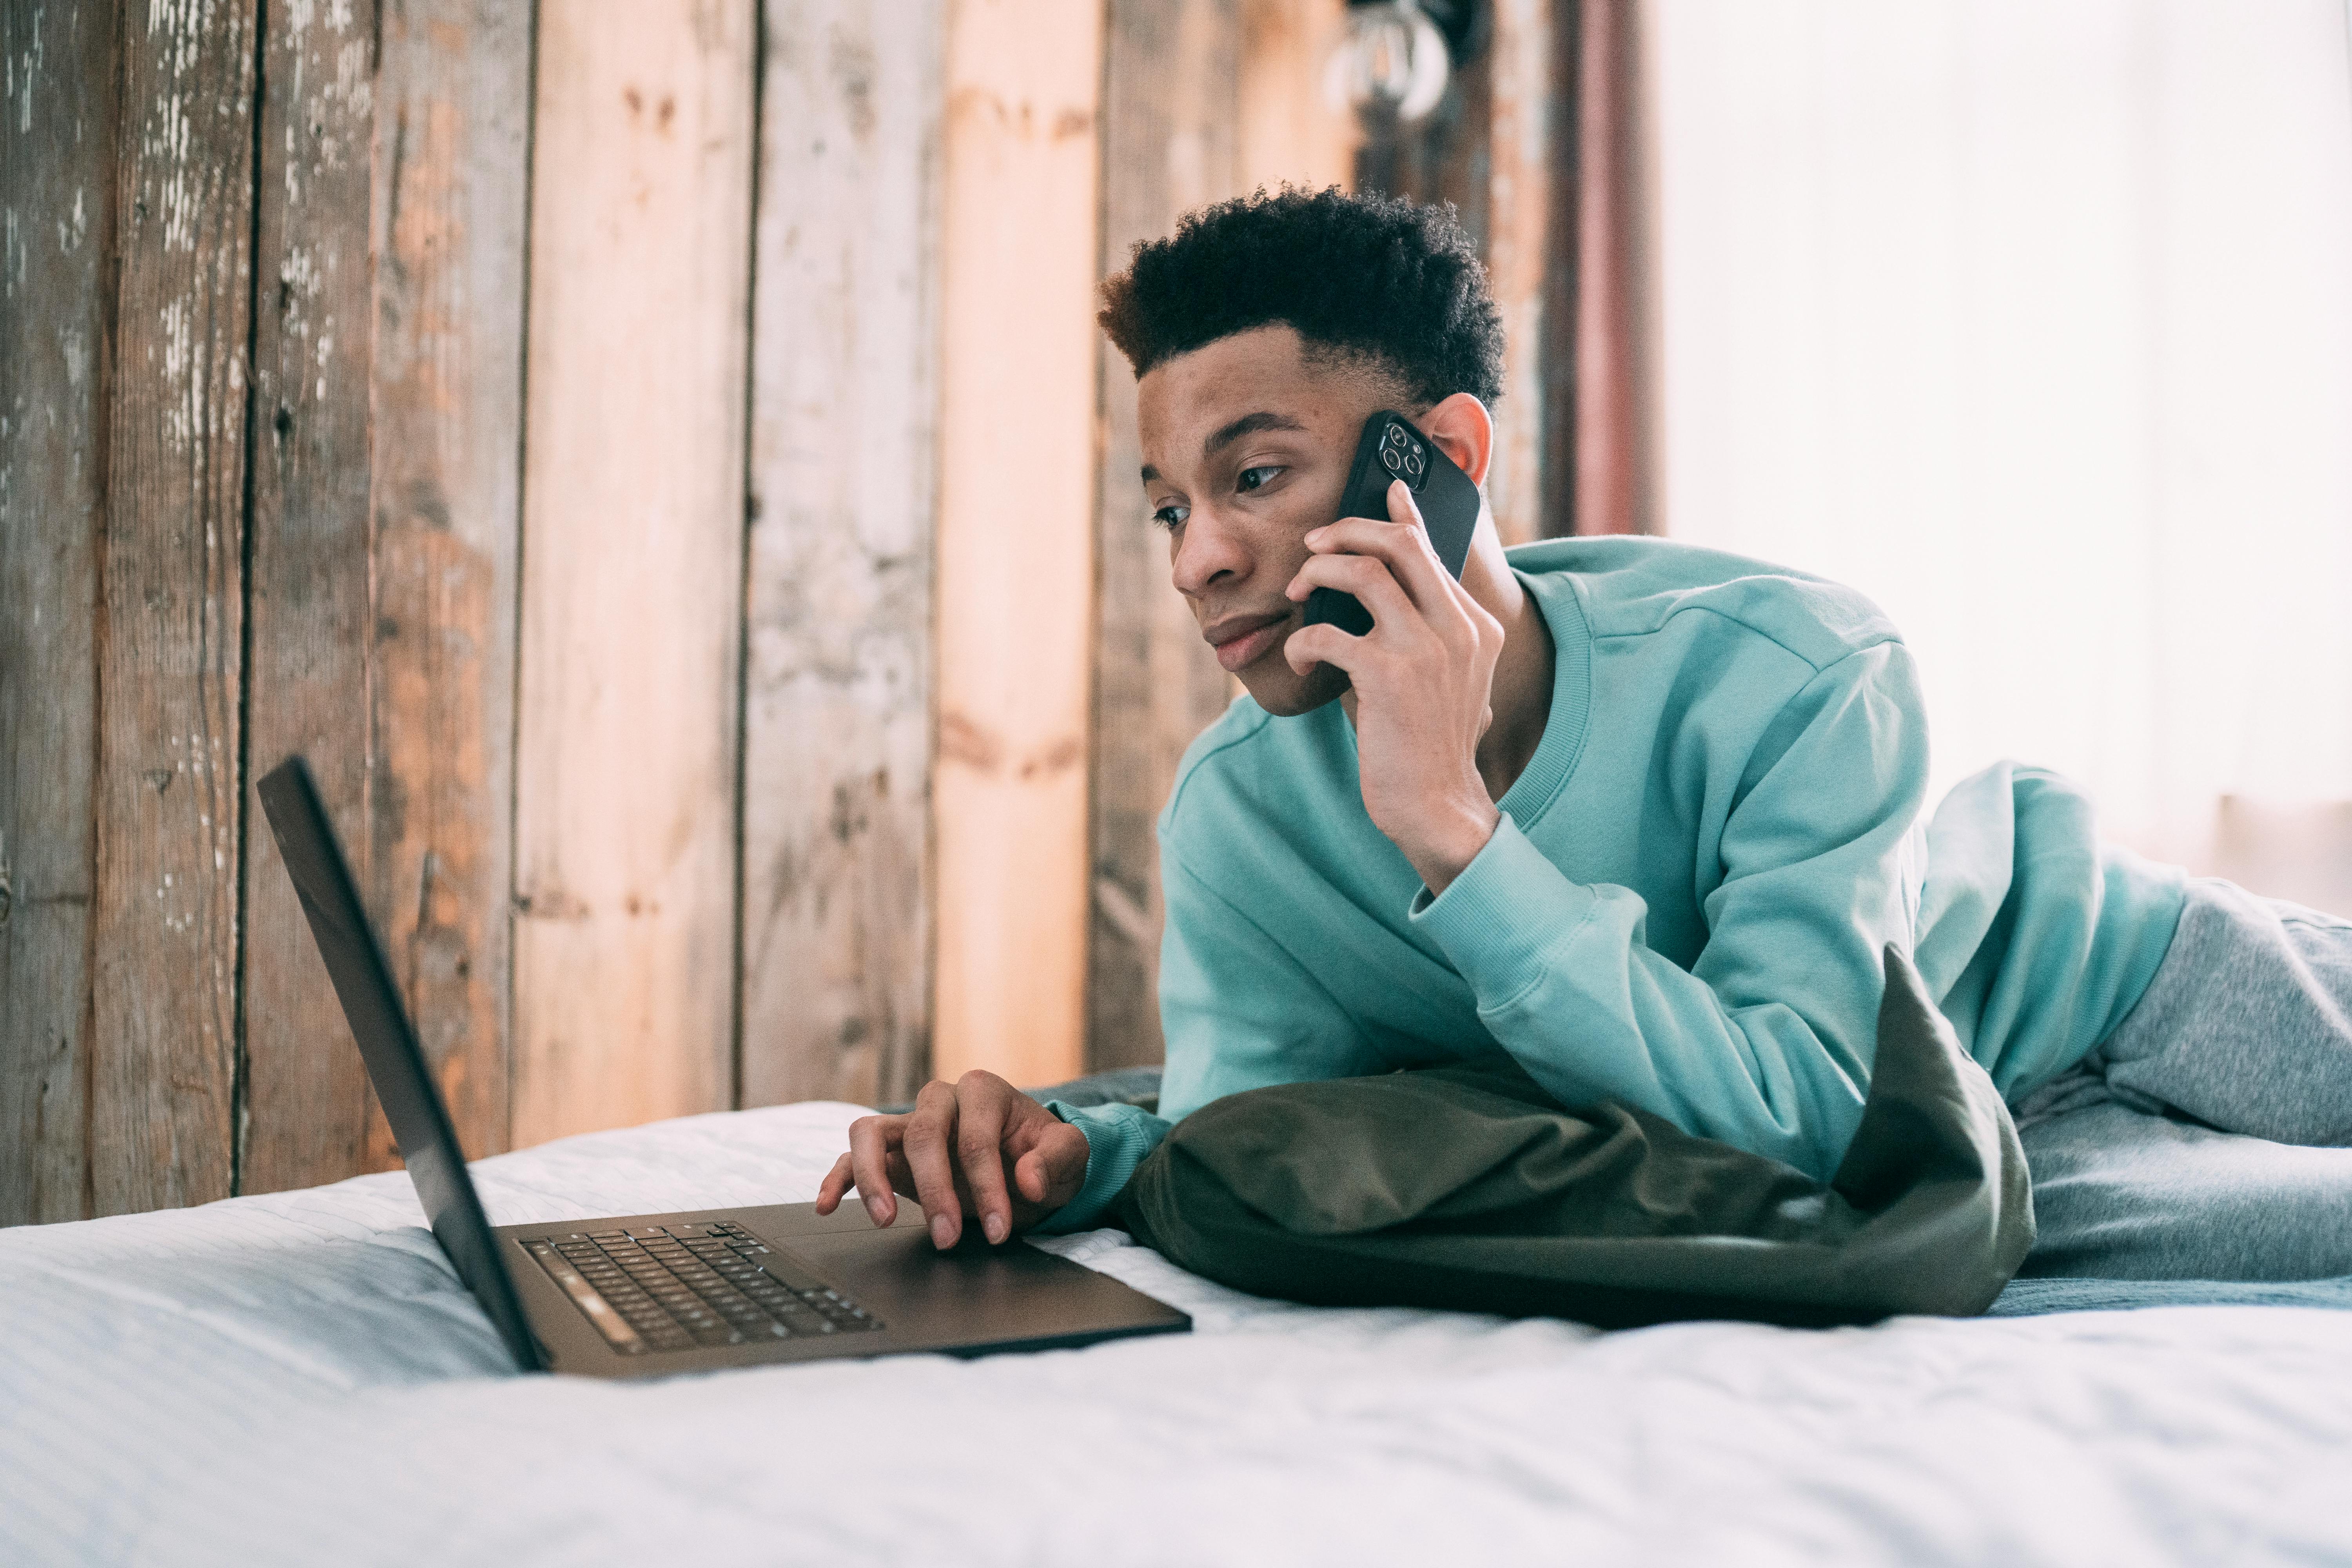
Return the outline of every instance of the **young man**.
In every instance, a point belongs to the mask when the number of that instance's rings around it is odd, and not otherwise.
[[[1482,487],[1493,452],[1502,335],[1479,263],[1451,217],[1399,201],[1285,192],[1199,212],[1106,286],[1102,325],[1135,366],[1146,501],[1170,539],[1173,584],[1247,695],[1191,747],[1160,825],[1167,920],[1160,986],[1168,1058],[1160,1112],[1045,1107],[987,1072],[926,1087],[912,1115],[864,1118],[818,1200],[828,1213],[854,1184],[878,1223],[917,1195],[942,1247],[974,1216],[988,1238],[1093,1224],[1174,1118],[1240,1089],[1507,1054],[1568,1108],[1614,1097],[1702,1134],[1828,1178],[1856,1127],[1870,1076],[1885,943],[1906,950],[1964,1044],[2017,1110],[2036,1179],[2042,1271],[2262,1279],[2352,1273],[2352,923],[2261,900],[2098,843],[2086,798],[2052,773],[2004,764],[1964,783],[1927,817],[1928,731],[1910,657],[1895,627],[1859,595],[1803,574],[1654,538],[1559,539],[1506,552],[1484,515],[1458,583],[1438,563],[1402,484],[1381,519],[1335,518],[1361,426],[1382,408],[1405,413]],[[1301,619],[1315,587],[1354,594],[1376,622],[1361,638]]]

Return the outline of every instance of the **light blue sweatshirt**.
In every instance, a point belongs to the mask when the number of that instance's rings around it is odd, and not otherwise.
[[[1192,745],[1159,825],[1166,910],[1160,986],[1167,1058],[1159,1117],[1129,1106],[1056,1110],[1091,1145],[1084,1189],[1048,1228],[1092,1225],[1173,1121],[1213,1100],[1252,1088],[1508,1054],[1566,1107],[1611,1097],[1825,1180],[1856,1130],[1872,1068],[1885,943],[1906,949],[1969,1050],[2011,1099],[2074,1064],[2111,1032],[2146,989],[2179,923],[2183,874],[2097,842],[2088,799],[2053,773],[2004,763],[1961,783],[1927,821],[1928,730],[1911,657],[1892,624],[1861,595],[1804,574],[1664,540],[1619,537],[1545,542],[1509,552],[1554,638],[1554,694],[1539,749],[1501,801],[1501,823],[1471,866],[1434,899],[1360,802],[1355,732],[1339,704],[1277,720],[1244,697]]]

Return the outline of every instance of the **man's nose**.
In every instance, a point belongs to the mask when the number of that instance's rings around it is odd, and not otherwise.
[[[1209,591],[1224,574],[1246,574],[1250,563],[1244,542],[1212,508],[1197,508],[1190,514],[1175,542],[1171,572],[1175,588],[1188,596],[1198,596]]]

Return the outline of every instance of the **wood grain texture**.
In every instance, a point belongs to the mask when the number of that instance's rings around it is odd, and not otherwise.
[[[173,1206],[227,1195],[232,1187],[236,1058],[242,568],[251,259],[255,21],[252,5],[153,5],[124,16],[115,226],[121,253],[107,439],[106,529],[101,556],[93,930],[91,1117],[92,1208],[102,1214]]]
[[[1350,184],[1358,134],[1351,116],[1330,110],[1323,94],[1324,60],[1341,23],[1345,0],[1240,0],[1242,43],[1237,72],[1235,129],[1241,190],[1276,189],[1286,183],[1309,191]]]
[[[390,957],[465,1149],[476,1157],[509,1147],[514,696],[524,298],[532,37],[528,11],[464,0],[398,0],[383,9],[373,155],[374,335],[369,812],[370,893]],[[381,1118],[372,1118],[369,1164],[389,1155]]]
[[[951,0],[942,232],[941,468],[938,557],[937,962],[935,1071],[946,1078],[980,1066],[1031,1085],[1071,1077],[1083,1064],[1087,875],[1087,742],[1089,711],[1097,349],[1090,304],[1097,258],[1097,116],[1103,16],[1097,0]]]
[[[531,221],[517,777],[514,1141],[524,1145],[560,1134],[726,1107],[733,1096],[736,813],[754,19],[746,0],[666,0],[621,7],[552,0],[541,6]]]
[[[939,152],[944,90],[945,0],[770,0],[766,25],[754,292],[744,761],[741,1100],[751,1105],[828,1097],[868,1103],[911,1100],[930,1065],[929,855],[932,542],[937,500]]]
[[[1578,516],[1577,426],[1580,405],[1578,374],[1582,122],[1580,110],[1583,0],[1551,0],[1553,100],[1549,105],[1551,159],[1548,205],[1546,289],[1538,374],[1543,391],[1539,518],[1549,536],[1574,533]]]
[[[1573,437],[1576,479],[1574,530],[1578,533],[1650,532],[1656,527],[1650,459],[1650,310],[1646,135],[1642,63],[1643,8],[1637,0],[1581,0],[1576,110],[1579,121],[1575,369],[1578,405]]]
[[[113,10],[93,3],[0,8],[0,58],[9,62],[0,110],[0,363],[8,366],[0,397],[0,1226],[83,1218],[89,1211],[88,1080],[91,1057],[89,946],[93,866],[93,793],[98,645],[98,552],[104,500],[105,370],[110,332],[116,100]]]
[[[1186,745],[1225,708],[1228,682],[1170,576],[1167,536],[1150,523],[1141,490],[1133,373],[1116,347],[1097,338],[1103,449],[1098,486],[1087,1065],[1094,1070],[1161,1060],[1157,981],[1162,908],[1155,826]],[[1167,236],[1183,213],[1238,193],[1241,175],[1238,136],[1243,21],[1236,0],[1116,1],[1109,8],[1104,67],[1102,271],[1124,269],[1137,243]]]
[[[364,4],[323,7],[271,0],[264,16],[254,365],[247,718],[252,780],[294,752],[305,755],[362,886],[368,886],[367,654],[369,646],[370,154],[373,111],[373,6]],[[248,780],[242,980],[246,1079],[239,1191],[278,1191],[336,1180],[365,1169],[372,1099],[365,1072]]]
[[[1505,543],[1515,544],[1569,531],[1569,517],[1546,513],[1546,437],[1552,427],[1546,368],[1553,306],[1573,304],[1572,207],[1555,222],[1554,189],[1559,155],[1554,100],[1572,79],[1563,69],[1555,0],[1493,0],[1488,92],[1488,195],[1486,227],[1490,284],[1506,334],[1503,399],[1497,408],[1497,446],[1486,483],[1487,498]]]

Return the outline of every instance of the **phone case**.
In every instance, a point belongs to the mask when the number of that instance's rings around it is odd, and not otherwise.
[[[1440,447],[1400,414],[1383,410],[1366,421],[1337,517],[1387,518],[1386,491],[1391,479],[1402,478],[1413,493],[1435,552],[1450,574],[1459,579],[1479,514],[1480,496],[1476,487]],[[1305,624],[1331,624],[1353,635],[1362,636],[1373,628],[1372,616],[1354,595],[1319,587],[1307,599]]]

